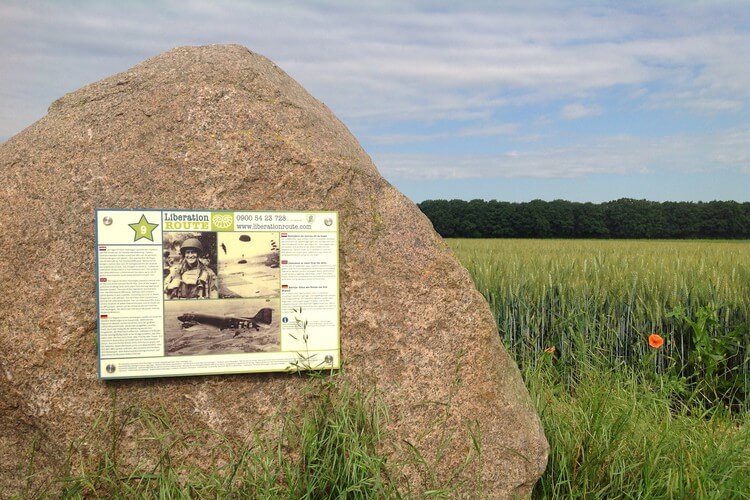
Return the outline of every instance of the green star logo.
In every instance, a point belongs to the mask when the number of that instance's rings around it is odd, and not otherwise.
[[[144,215],[142,214],[140,219],[137,223],[128,224],[135,232],[135,237],[134,241],[137,241],[142,238],[145,238],[153,242],[153,231],[159,224],[153,224],[148,222]]]

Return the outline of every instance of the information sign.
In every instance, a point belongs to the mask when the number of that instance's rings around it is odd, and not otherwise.
[[[99,378],[108,379],[326,369],[339,369],[339,310],[338,213],[334,212],[259,212],[191,210],[137,210],[99,209],[95,210]]]

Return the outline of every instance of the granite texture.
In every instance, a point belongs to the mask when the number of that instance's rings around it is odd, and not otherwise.
[[[127,461],[149,460],[149,442],[136,439],[143,430],[128,424],[127,413],[149,408],[166,413],[178,430],[211,429],[240,442],[261,426],[274,433],[273,416],[301,400],[306,378],[282,373],[102,382],[96,376],[96,312],[94,262],[94,207],[265,210],[335,210],[340,212],[341,343],[344,379],[359,388],[375,387],[389,409],[390,421],[382,450],[394,464],[408,456],[410,442],[436,467],[440,480],[451,477],[471,449],[471,432],[481,437],[481,456],[454,479],[461,495],[491,497],[527,496],[547,463],[548,445],[518,370],[502,346],[490,310],[469,277],[417,207],[385,181],[345,125],[272,62],[239,46],[179,47],[63,97],[50,105],[49,114],[0,146],[0,169],[4,174],[0,212],[0,276],[7,285],[0,320],[0,492],[34,491],[56,474],[81,466],[112,439],[102,422],[120,419],[124,445],[116,451]],[[174,458],[208,468],[217,464],[209,446]],[[416,464],[404,468],[413,493],[430,487],[424,471]],[[32,454],[35,477],[25,480]]]

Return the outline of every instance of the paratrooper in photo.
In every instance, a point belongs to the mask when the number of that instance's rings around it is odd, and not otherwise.
[[[165,279],[165,296],[169,299],[219,298],[218,290],[217,277],[214,271],[201,261],[200,257],[203,253],[203,244],[196,238],[189,238],[180,246],[181,262],[170,269],[169,275]]]

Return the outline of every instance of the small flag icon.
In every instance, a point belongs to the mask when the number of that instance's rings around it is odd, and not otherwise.
[[[282,284],[281,288],[284,289],[288,289],[288,285],[284,284]]]
[[[287,233],[283,232],[281,233],[281,237],[286,237],[287,235]]]
[[[282,260],[281,263],[283,265],[288,264],[288,260]]]
[[[103,277],[98,280],[102,283],[106,283],[107,282],[107,278],[105,277]]]
[[[108,315],[106,314],[101,314],[100,317],[100,319],[107,319],[108,317]]]
[[[105,246],[100,246],[99,249],[101,251],[105,251],[107,247]]]

